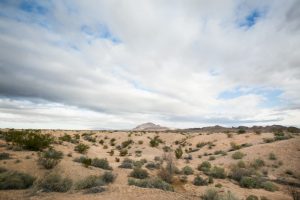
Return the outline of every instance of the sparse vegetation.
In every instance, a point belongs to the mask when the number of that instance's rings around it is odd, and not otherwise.
[[[138,187],[147,188],[155,188],[167,191],[174,191],[173,187],[168,183],[158,178],[152,178],[139,180],[137,179],[129,178],[128,181],[128,185],[133,185]]]
[[[10,154],[5,152],[1,152],[3,153],[0,153],[0,160],[5,160],[10,159]]]
[[[68,178],[64,178],[60,176],[62,175],[56,174],[49,174],[42,179],[37,182],[36,187],[44,192],[67,192],[72,186],[72,180]]]
[[[190,166],[186,166],[182,168],[182,173],[185,175],[190,175],[194,173],[194,171]]]
[[[194,178],[193,183],[193,184],[197,186],[201,186],[208,185],[208,181],[207,180],[202,178],[202,177],[198,175]]]
[[[11,142],[12,144],[23,148],[29,150],[38,151],[47,148],[53,143],[54,139],[51,135],[47,134],[42,134],[40,130],[14,130],[14,129],[4,133],[4,138],[7,142]]]
[[[134,168],[132,172],[131,172],[129,176],[135,178],[139,179],[143,179],[148,178],[149,174],[148,174],[147,170],[145,170],[141,168],[137,168],[139,167],[135,168]]]
[[[30,175],[23,173],[15,171],[11,171],[4,169],[6,168],[1,168],[0,171],[0,190],[17,189],[24,189],[28,188],[32,186],[35,179],[35,178]]]
[[[54,149],[50,149],[46,151],[39,154],[39,156],[38,163],[44,167],[46,169],[51,169],[53,168],[59,163],[63,156],[63,153],[61,151],[57,151]]]
[[[245,154],[239,151],[238,151],[234,153],[233,152],[232,157],[234,159],[242,159],[245,155]]]
[[[175,155],[177,159],[180,159],[182,157],[183,153],[182,149],[183,148],[179,147],[175,150]]]
[[[79,153],[84,154],[88,151],[89,147],[88,145],[81,143],[77,145],[76,145],[74,149],[75,151]]]
[[[112,168],[109,164],[108,160],[105,158],[100,159],[98,158],[94,158],[93,160],[92,158],[91,165],[95,167],[104,169],[108,170],[112,170]]]

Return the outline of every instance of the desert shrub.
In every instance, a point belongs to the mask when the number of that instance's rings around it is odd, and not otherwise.
[[[65,133],[64,135],[59,137],[59,140],[63,141],[70,142],[72,141],[72,137],[69,135]]]
[[[220,200],[220,196],[216,190],[211,188],[210,188],[206,190],[202,197],[203,200]]]
[[[269,160],[277,160],[277,157],[276,156],[272,151],[269,155]]]
[[[81,143],[77,145],[76,145],[74,149],[76,152],[83,154],[85,154],[89,148],[89,146],[85,144]]]
[[[210,156],[209,159],[211,161],[216,159],[215,156]]]
[[[161,167],[160,171],[158,172],[158,176],[163,180],[169,183],[172,183],[174,174],[177,168],[174,163],[171,154],[168,154],[166,157],[166,167]]]
[[[218,150],[214,152],[214,155],[220,155],[218,154],[224,155],[228,154],[227,153],[221,150]]]
[[[99,186],[101,186],[105,185],[105,183],[101,177],[102,176],[98,176],[92,175],[87,177],[82,180],[78,181],[75,186],[75,189],[79,190],[91,188]]]
[[[102,179],[106,184],[113,183],[116,177],[112,172],[108,171],[104,172],[104,173],[101,177]]]
[[[245,199],[248,200],[258,200],[260,199],[256,196],[254,195],[250,195]]]
[[[159,137],[160,136],[155,136],[154,138],[150,138],[150,139],[149,143],[151,147],[155,147],[159,146],[160,143],[164,143],[163,142]]]
[[[181,175],[183,176],[179,176],[179,178],[180,182],[185,183],[187,183],[188,179],[189,178],[185,175]]]
[[[256,135],[261,135],[261,131],[260,130],[256,130],[254,131]]]
[[[208,184],[212,184],[214,181],[214,180],[212,176],[209,176],[208,179]]]
[[[231,147],[231,150],[237,150],[241,149],[241,146],[235,143],[236,142],[232,142],[230,143]]]
[[[236,197],[232,192],[228,191],[226,192],[228,193],[221,195],[220,200],[238,200],[240,199]]]
[[[292,170],[288,169],[284,172],[288,175],[293,175],[294,174]]]
[[[0,153],[0,160],[3,160],[10,159],[10,154],[5,152],[1,152],[3,153]]]
[[[221,183],[217,183],[216,185],[215,183],[215,187],[220,188],[224,187],[223,186]]]
[[[245,155],[245,154],[239,151],[238,151],[234,153],[233,152],[232,157],[234,159],[242,159]]]
[[[37,182],[37,188],[42,190],[45,192],[67,192],[72,186],[72,180],[67,178],[63,178],[58,174],[50,174],[45,177]]]
[[[263,141],[266,143],[271,143],[275,141],[275,139],[273,138],[263,138]]]
[[[167,191],[174,191],[173,186],[168,183],[158,178],[151,178],[139,180],[137,179],[129,178],[128,181],[128,185],[133,185],[138,187],[147,188],[155,188]]]
[[[126,156],[128,154],[128,150],[126,149],[122,149],[119,151],[119,155],[122,156]]]
[[[237,162],[237,167],[242,168],[246,168],[246,165],[244,161],[242,160],[241,160]]]
[[[129,175],[129,176],[134,178],[143,179],[148,178],[149,175],[148,174],[147,170],[145,170],[141,168],[134,168],[133,170]]]
[[[194,178],[193,183],[193,184],[197,186],[201,186],[208,185],[208,181],[207,180],[202,178],[202,177],[198,175]]]
[[[39,155],[38,163],[44,167],[46,169],[51,169],[53,168],[59,163],[63,156],[63,153],[61,151],[57,151],[54,149],[50,149],[44,152],[41,152]]]
[[[226,176],[224,168],[215,166],[210,170],[209,174],[214,178],[224,179]]]
[[[250,164],[251,166],[252,167],[256,169],[258,169],[264,166],[265,166],[265,162],[261,159],[256,159]]]
[[[242,177],[240,181],[240,186],[246,188],[259,188],[261,183],[257,177]]]
[[[80,156],[82,157],[76,158],[72,161],[81,163],[86,167],[87,167],[91,165],[92,163],[92,159],[85,156]]]
[[[112,168],[109,164],[109,163],[106,158],[104,159],[94,158],[91,163],[92,166],[108,170],[112,170]]]
[[[175,150],[175,155],[177,159],[180,159],[182,157],[183,153],[182,149],[183,148],[179,147]]]
[[[102,139],[99,141],[99,144],[103,145],[105,141]]]
[[[134,161],[128,158],[125,158],[119,167],[120,168],[132,169],[133,167],[133,163]]]
[[[0,190],[15,189],[25,189],[30,187],[33,183],[35,179],[35,178],[30,175],[23,173],[15,171],[9,171],[3,168],[1,169],[0,178]]]
[[[129,145],[133,143],[133,140],[129,139],[130,140],[127,140],[121,143],[121,147],[123,148],[127,148]]]
[[[104,192],[106,189],[105,188],[100,186],[95,186],[97,187],[94,187],[86,189],[87,190],[83,193],[86,194],[94,194]]]
[[[160,168],[160,164],[158,163],[152,162],[150,162],[145,165],[146,168],[151,170],[155,169],[159,169]]]
[[[208,144],[209,143],[203,142],[199,142],[201,143],[197,143],[196,146],[197,148],[201,148]]]
[[[185,175],[190,175],[194,173],[194,171],[190,166],[186,166],[182,168],[182,173]]]
[[[53,143],[54,139],[50,134],[42,134],[40,130],[19,130],[21,131],[13,130],[9,130],[8,132],[4,133],[4,137],[7,142],[11,142],[15,145],[17,145],[25,149],[36,151],[43,150],[41,149],[47,148]]]
[[[246,133],[246,130],[242,129],[239,129],[237,133],[240,134],[242,134]]]
[[[231,171],[229,175],[230,178],[239,182],[240,182],[240,180],[244,177],[249,177],[254,174],[254,171],[251,169],[245,168],[233,167],[231,170]]]
[[[206,161],[202,162],[200,165],[199,164],[197,168],[199,171],[208,172],[210,170],[211,166],[210,162]]]
[[[269,181],[265,181],[267,182],[262,182],[261,185],[262,188],[268,191],[269,191],[273,192],[278,190],[278,187],[276,185]]]

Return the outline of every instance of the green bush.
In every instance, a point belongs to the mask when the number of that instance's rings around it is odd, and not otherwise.
[[[25,189],[30,187],[33,183],[35,179],[35,178],[30,175],[23,173],[15,171],[9,171],[5,169],[1,169],[0,178],[0,190],[17,189]]]
[[[134,142],[132,141],[134,140],[129,139],[131,140],[127,140],[121,143],[122,148],[126,148],[127,147]]]
[[[194,171],[190,166],[186,166],[182,168],[182,173],[185,175],[190,175],[194,173]]]
[[[101,178],[102,178],[102,179],[106,184],[113,183],[116,177],[115,175],[108,171],[109,172],[104,172],[104,173]]]
[[[5,152],[1,152],[3,153],[0,153],[0,160],[3,160],[10,159],[10,154]]]
[[[159,137],[160,136],[155,136],[155,137],[150,139],[149,143],[151,147],[155,147],[159,146],[160,143],[164,143],[163,142]]]
[[[109,163],[106,158],[104,159],[94,158],[91,163],[92,166],[108,170],[112,170],[112,168],[109,164]]]
[[[180,159],[182,157],[183,153],[182,149],[183,148],[179,147],[175,150],[175,155],[177,159]]]
[[[206,190],[202,197],[203,200],[220,200],[220,196],[216,190],[211,188],[210,188]]]
[[[159,169],[160,168],[160,164],[158,163],[152,162],[150,162],[145,165],[146,168],[151,170],[155,169]]]
[[[198,175],[194,178],[193,183],[193,184],[197,186],[201,186],[208,185],[208,181],[204,179]]]
[[[83,193],[86,194],[92,194],[104,192],[106,189],[105,188],[100,186],[95,186],[97,187],[94,187],[86,189],[87,190]]]
[[[254,174],[254,170],[245,168],[233,167],[235,168],[232,168],[230,173],[229,176],[231,178],[234,180],[238,181],[239,183],[240,181],[243,177],[249,177]]]
[[[230,144],[231,146],[231,150],[237,150],[241,149],[241,145],[236,144],[235,142],[231,142]]]
[[[242,134],[246,133],[246,130],[242,129],[239,129],[238,132],[238,134]]]
[[[220,167],[214,166],[210,171],[209,173],[212,177],[222,179],[224,179],[226,176],[224,168]]]
[[[99,176],[92,175],[87,177],[82,180],[78,181],[75,186],[75,189],[79,190],[91,188],[99,186],[104,186],[105,184],[105,183],[102,178],[103,177]]]
[[[199,165],[198,165],[197,169],[200,171],[207,172],[211,169],[211,165],[210,162],[206,161],[203,162]]]
[[[239,151],[238,151],[234,153],[233,152],[232,157],[234,159],[242,159],[245,155],[245,154]]]
[[[266,190],[269,191],[273,192],[278,190],[278,187],[276,185],[269,181],[268,181],[261,183],[261,187]]]
[[[4,133],[4,137],[7,142],[12,142],[13,144],[29,150],[38,151],[47,148],[53,143],[54,139],[50,134],[42,134],[40,130],[19,130],[21,131],[13,130],[9,130],[8,132]]]
[[[84,154],[88,151],[89,147],[88,145],[81,143],[77,145],[76,145],[74,149],[75,151],[79,153]]]
[[[251,167],[256,168],[254,169],[258,169],[264,166],[265,166],[265,162],[261,159],[256,159],[251,163]]]
[[[72,180],[68,178],[63,178],[58,174],[50,174],[37,182],[37,188],[42,190],[45,192],[67,192],[72,186]]]
[[[134,161],[128,158],[125,158],[119,167],[120,168],[132,169],[133,167],[133,165]]]
[[[128,185],[133,185],[138,187],[147,188],[155,188],[167,191],[174,191],[173,186],[168,183],[158,178],[154,178],[142,179],[142,180],[130,178],[128,180]]]
[[[134,168],[132,172],[131,172],[129,176],[134,178],[143,179],[148,178],[149,174],[148,174],[147,170],[146,170],[139,168]]]
[[[250,195],[245,199],[248,200],[258,200],[260,199],[256,196],[254,195]]]
[[[216,159],[215,156],[210,156],[209,159],[211,161]]]
[[[59,163],[63,156],[63,153],[61,151],[57,151],[54,149],[50,149],[46,151],[39,154],[39,158],[38,163],[44,167],[46,169],[51,169],[53,168]]]
[[[69,135],[65,133],[64,135],[59,137],[59,140],[63,141],[70,142],[72,141],[72,137]]]
[[[260,186],[260,184],[258,180],[256,179],[258,178],[252,177],[242,177],[240,181],[240,186],[246,188],[259,188]]]

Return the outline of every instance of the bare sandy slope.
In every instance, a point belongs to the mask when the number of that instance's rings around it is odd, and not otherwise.
[[[293,181],[299,181],[300,173],[300,137],[298,136],[288,140],[278,141],[271,143],[264,143],[263,138],[273,137],[273,133],[264,133],[257,135],[253,133],[249,133],[238,135],[234,133],[232,138],[227,137],[225,133],[193,133],[187,134],[162,132],[158,133],[151,132],[147,133],[137,132],[130,134],[126,132],[107,132],[93,131],[95,137],[97,142],[93,144],[80,138],[82,142],[91,146],[86,155],[92,158],[107,158],[110,164],[113,168],[113,173],[117,175],[116,182],[107,186],[107,191],[97,194],[84,194],[80,191],[72,190],[66,193],[40,193],[32,195],[31,190],[20,190],[0,191],[0,199],[6,200],[15,199],[40,199],[44,200],[61,199],[126,199],[130,200],[137,199],[200,199],[200,197],[208,187],[213,187],[217,182],[223,185],[219,192],[225,192],[229,190],[241,199],[245,199],[248,195],[253,194],[266,197],[273,200],[288,200],[292,198],[287,194],[286,186],[282,185],[278,185],[280,191],[271,192],[261,189],[246,189],[240,187],[229,179],[214,179],[214,184],[207,186],[195,186],[191,183],[195,175],[188,175],[188,183],[184,184],[175,185],[175,192],[167,192],[156,189],[146,189],[133,186],[128,186],[127,182],[130,169],[124,169],[118,168],[121,162],[116,162],[114,158],[119,157],[121,161],[125,158],[119,156],[119,152],[115,150],[115,155],[111,156],[107,153],[126,140],[131,139],[135,142],[128,151],[132,156],[126,156],[137,161],[143,158],[153,162],[155,156],[163,156],[164,152],[162,148],[166,145],[172,147],[173,149],[177,148],[175,141],[186,140],[186,146],[182,149],[195,148],[197,143],[202,142],[212,142],[215,146],[210,149],[206,146],[195,152],[190,153],[193,158],[188,164],[184,159],[176,160],[176,167],[181,168],[187,165],[191,166],[194,170],[195,174],[203,174],[196,169],[200,163],[209,159],[209,156],[204,156],[205,153],[213,153],[218,150],[228,151],[231,147],[229,143],[234,142],[238,144],[248,143],[253,145],[239,150],[247,155],[242,159],[246,162],[250,162],[258,158],[262,159],[266,162],[265,170],[267,170],[269,179],[275,179],[279,177],[291,178],[284,172],[291,169],[297,178]],[[105,170],[93,167],[85,168],[79,163],[73,161],[73,159],[82,155],[74,151],[75,144],[64,142],[61,144],[55,144],[54,148],[63,152],[65,156],[61,162],[52,170],[72,179],[75,182],[90,175],[101,175]],[[12,170],[16,170],[28,173],[39,178],[50,172],[37,164],[37,153],[32,151],[15,151],[7,150],[5,146],[5,141],[0,140],[0,152],[6,152],[11,154],[12,159],[0,161],[0,167],[4,167]],[[215,155],[215,160],[210,161],[213,165],[222,166],[228,171],[231,165],[238,162],[231,157],[233,152],[228,152],[226,156]],[[149,147],[149,137],[152,138],[158,134],[165,144],[161,144],[156,148]],[[65,133],[72,135],[76,133],[86,133],[91,131],[52,131],[48,130],[42,132],[54,134],[57,138]],[[272,151],[276,156],[278,160],[269,160],[268,157]],[[135,150],[142,150],[142,157],[135,157]],[[104,150],[103,145],[99,144],[99,139],[103,139],[108,148]],[[111,146],[109,140],[114,137],[116,140],[116,146]],[[156,176],[157,170],[152,171],[148,170],[151,176]],[[282,161],[282,166],[273,167]],[[67,156],[68,152],[72,154],[72,158]],[[16,164],[16,160],[22,161]],[[138,143],[143,140],[143,144]],[[203,157],[198,158],[199,154]]]

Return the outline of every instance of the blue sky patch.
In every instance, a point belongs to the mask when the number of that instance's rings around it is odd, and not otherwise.
[[[239,26],[241,27],[245,27],[249,28],[255,25],[259,19],[263,17],[265,15],[265,11],[257,10],[259,9],[253,9],[255,10],[251,10],[251,11],[243,20],[239,22]]]
[[[107,39],[111,41],[116,44],[121,43],[121,40],[119,38],[112,34],[112,33],[106,25],[102,24],[101,24],[94,28],[92,27],[87,25],[83,25],[81,26],[81,30],[83,33],[96,38],[100,38]]]
[[[256,88],[244,89],[240,87],[237,87],[231,90],[223,91],[223,92],[219,94],[217,98],[220,99],[227,100],[237,98],[241,96],[252,94],[253,94],[265,97],[264,98],[264,100],[260,106],[265,108],[268,107],[274,107],[282,105],[283,103],[280,97],[283,93],[283,91],[279,89],[274,89]]]
[[[20,3],[19,7],[21,10],[29,13],[33,13],[43,15],[47,13],[48,11],[49,10],[45,7],[39,4],[35,1],[29,0],[25,0]]]

